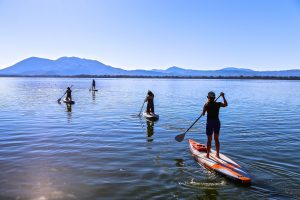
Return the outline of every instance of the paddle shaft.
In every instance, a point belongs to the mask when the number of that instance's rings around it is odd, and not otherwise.
[[[139,113],[139,117],[140,116],[145,103],[145,100],[144,102]]]
[[[60,96],[62,97],[58,99],[59,101],[63,98],[66,93],[64,93],[63,96]]]
[[[203,115],[201,114],[194,122],[184,133],[184,134],[190,130],[198,121]]]

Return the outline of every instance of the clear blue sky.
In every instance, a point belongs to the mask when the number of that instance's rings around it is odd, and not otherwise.
[[[23,59],[33,56],[55,59],[64,56],[74,56],[98,60],[106,64],[127,69],[135,69],[142,68],[147,69],[160,68],[164,69],[173,66],[194,69],[219,69],[225,67],[237,67],[261,70],[300,69],[300,0],[0,0],[0,69],[9,66]]]

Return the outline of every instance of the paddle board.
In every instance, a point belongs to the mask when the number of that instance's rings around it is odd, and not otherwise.
[[[156,113],[151,113],[143,112],[143,116],[147,119],[150,120],[155,121],[159,119],[159,115],[155,114]]]
[[[198,143],[195,141],[191,139],[189,139],[189,147],[193,157],[198,163],[200,165],[202,165],[208,169],[216,172],[242,184],[249,184],[251,183],[251,179],[249,174],[243,169],[238,164],[228,157],[220,153],[220,158],[216,158],[216,151],[212,150],[211,150],[209,158],[206,157],[206,151],[207,153],[206,145]]]
[[[75,104],[75,101],[66,101],[64,98],[63,102],[67,104]]]

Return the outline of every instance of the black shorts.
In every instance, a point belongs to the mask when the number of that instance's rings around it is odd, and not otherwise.
[[[207,120],[206,129],[206,135],[212,135],[212,134],[217,132],[218,133],[219,133],[221,125],[220,120],[218,119],[214,119],[216,120]]]

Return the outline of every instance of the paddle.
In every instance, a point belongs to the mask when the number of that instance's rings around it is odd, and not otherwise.
[[[67,92],[65,92],[62,97],[57,100],[58,102],[59,104],[62,98],[63,98],[66,93]],[[72,88],[74,86],[72,85],[69,87]]]
[[[145,103],[145,101],[144,101],[140,111],[138,116],[140,116]]]
[[[182,142],[184,139],[185,135],[197,122],[203,115],[201,114],[194,122],[185,132],[176,136],[175,139],[177,142]],[[219,97],[214,101],[217,101],[221,95],[219,95]]]

